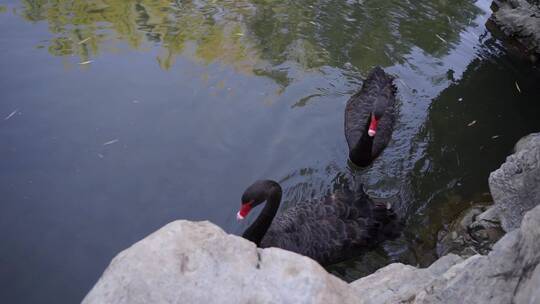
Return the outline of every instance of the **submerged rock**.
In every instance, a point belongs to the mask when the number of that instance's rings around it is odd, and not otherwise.
[[[449,253],[457,254],[463,257],[467,257],[477,254],[487,254],[491,250],[493,246],[504,234],[498,218],[494,212],[495,208],[483,205],[478,205],[470,208],[463,212],[454,223],[451,224],[449,228],[439,231],[436,250],[439,257],[443,256]]]
[[[498,169],[490,174],[489,181],[490,190],[495,203],[496,210],[495,211],[500,219],[503,229],[507,232],[517,228],[522,219],[524,214],[540,203],[540,133],[534,133],[523,138],[515,145],[515,153],[506,158],[506,162]]]
[[[489,182],[495,206],[476,205],[465,211],[446,229],[438,232],[437,253],[440,257],[450,252],[467,257],[478,253],[486,254],[490,251],[494,243],[504,235],[504,231],[510,231],[518,227],[523,217],[524,213],[540,203],[540,132],[523,138],[515,145],[515,153],[509,156],[504,164],[490,175]]]

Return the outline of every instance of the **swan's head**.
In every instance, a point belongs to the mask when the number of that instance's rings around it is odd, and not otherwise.
[[[247,201],[249,202],[242,202],[241,208],[240,209],[237,213],[237,220],[242,220],[246,217],[253,207],[253,202],[251,201]]]
[[[242,220],[248,215],[252,208],[262,203],[266,200],[268,195],[267,190],[267,186],[264,181],[258,181],[253,184],[247,188],[242,196],[240,209],[237,213],[237,219]]]

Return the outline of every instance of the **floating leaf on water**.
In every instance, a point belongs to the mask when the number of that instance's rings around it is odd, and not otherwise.
[[[81,40],[83,41],[78,42],[79,45],[84,43],[91,39],[91,37],[88,37],[88,38]]]
[[[313,21],[309,21],[309,23],[311,23],[313,25],[318,25]]]
[[[461,96],[459,99],[458,97],[458,101],[461,101],[459,102],[463,101],[463,99]]]
[[[499,135],[495,135],[490,138],[495,139],[499,137]]]
[[[89,64],[93,62],[93,60],[87,60],[89,61],[80,62],[79,65],[85,65]]]
[[[435,34],[436,37],[442,41],[446,43],[448,42],[443,38],[437,34]]]
[[[18,111],[18,109],[16,109],[16,110],[12,112],[6,117],[5,118],[4,120],[7,120],[14,116]]]
[[[119,141],[119,139],[114,139],[112,140],[111,140],[107,142],[106,142],[102,145],[105,146],[113,144]]]
[[[472,125],[476,124],[477,121],[475,120],[473,121],[467,125],[469,127],[474,126]]]
[[[519,93],[521,93],[520,87],[519,86],[517,82],[516,80],[515,85]]]

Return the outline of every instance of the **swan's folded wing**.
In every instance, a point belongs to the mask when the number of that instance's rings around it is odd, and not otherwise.
[[[348,204],[344,195],[338,193],[316,201],[301,203],[289,209],[283,214],[275,218],[270,228],[266,234],[261,244],[262,247],[277,247],[299,253],[310,257],[318,261],[322,264],[326,264],[340,260],[350,255],[350,250],[369,245],[370,235],[370,211],[362,210],[364,206]]]

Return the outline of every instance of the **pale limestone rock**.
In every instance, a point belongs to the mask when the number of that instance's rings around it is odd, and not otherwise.
[[[450,254],[441,258],[429,267],[424,269],[419,269],[413,266],[396,263],[387,266],[379,270],[373,274],[350,283],[361,300],[361,303],[400,303],[414,300],[418,291],[426,287],[453,265],[462,261],[462,258],[454,254]]]
[[[526,213],[520,228],[507,234],[495,244],[492,251],[486,256],[476,255],[464,260],[454,255],[448,255],[441,258],[427,269],[418,269],[414,267],[401,264],[391,264],[368,276],[351,283],[360,299],[359,303],[371,304],[380,303],[397,303],[440,304],[447,303],[466,304],[489,303],[501,304],[506,303],[540,303],[540,241],[540,205]]]
[[[517,38],[525,47],[533,52],[540,53],[540,1],[536,0],[495,0],[494,2],[498,8],[493,14],[492,18],[495,22],[506,35]]]
[[[131,304],[142,303],[353,303],[357,301],[347,283],[329,274],[317,263],[310,259],[291,252],[275,248],[265,249],[257,249],[254,244],[240,237],[225,234],[220,228],[208,222],[174,221],[117,255],[82,303],[127,303]]]
[[[523,138],[516,144],[515,153],[507,157],[506,162],[498,169],[490,174],[489,181],[490,189],[497,209],[497,213],[500,218],[503,229],[507,232],[511,231],[519,226],[524,214],[540,203],[540,133],[534,133]]]

